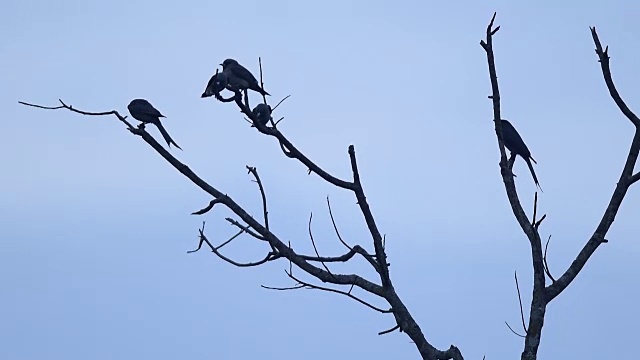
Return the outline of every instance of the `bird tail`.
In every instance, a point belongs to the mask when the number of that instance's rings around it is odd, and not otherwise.
[[[260,85],[256,83],[254,86],[250,87],[253,90],[263,95],[267,95],[270,96],[270,94],[263,89]]]
[[[525,158],[525,160],[529,168],[532,175],[534,181],[536,185],[540,190],[542,192],[543,192],[541,187],[539,183],[536,175],[532,164],[530,159],[529,158]]]
[[[167,143],[169,147],[170,147],[172,143],[175,147],[181,150],[182,150],[178,144],[174,141],[173,140],[160,122],[157,122],[156,124],[161,134]]]

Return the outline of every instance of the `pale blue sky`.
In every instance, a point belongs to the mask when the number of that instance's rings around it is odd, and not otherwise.
[[[540,210],[548,215],[541,234],[553,236],[548,260],[555,275],[564,271],[595,228],[618,178],[634,130],[607,94],[588,26],[596,25],[604,45],[609,44],[614,81],[631,108],[639,112],[640,2],[476,1],[246,1],[242,2],[58,1],[6,2],[0,15],[0,77],[1,188],[0,223],[0,357],[4,359],[361,359],[416,359],[419,355],[405,334],[376,335],[394,324],[392,316],[378,314],[342,296],[312,291],[277,292],[261,289],[259,285],[288,286],[284,261],[253,269],[237,269],[207,253],[185,254],[197,245],[197,229],[204,218],[188,215],[210,199],[113,118],[85,117],[65,111],[49,112],[18,106],[18,99],[56,106],[58,97],[79,108],[96,111],[116,109],[124,113],[131,98],[145,97],[167,116],[165,127],[185,151],[172,153],[251,212],[260,215],[259,195],[244,166],[257,166],[268,192],[273,230],[299,250],[311,250],[305,226],[313,210],[318,247],[327,255],[344,251],[333,235],[324,200],[330,195],[339,226],[348,241],[372,247],[365,226],[351,193],[333,188],[283,155],[275,141],[248,127],[234,106],[199,97],[218,63],[231,56],[258,74],[257,57],[263,57],[266,87],[275,100],[293,94],[275,113],[287,119],[278,127],[314,161],[341,178],[350,177],[347,145],[356,145],[365,190],[387,244],[393,281],[430,342],[442,350],[457,344],[467,359],[518,359],[523,343],[504,326],[505,320],[517,327],[520,319],[512,272],[517,269],[526,306],[530,302],[531,272],[529,245],[512,215],[499,174],[485,54],[478,43],[494,10],[498,12],[495,46],[504,117],[512,121],[532,151],[542,188]],[[539,356],[548,359],[598,359],[614,352],[620,359],[635,356],[640,312],[638,305],[640,185],[635,185],[625,200],[608,238],[572,286],[549,306]],[[221,241],[234,232],[223,219],[231,213],[218,209],[205,216],[211,240]],[[243,237],[225,252],[245,261],[263,257],[265,246]],[[530,210],[535,188],[524,162],[517,160],[516,181],[525,209]],[[371,272],[361,262],[334,270],[361,271],[372,278]]]

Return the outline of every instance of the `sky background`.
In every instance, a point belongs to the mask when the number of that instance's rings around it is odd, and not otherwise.
[[[58,98],[87,111],[125,110],[131,98],[145,97],[165,115],[164,125],[183,150],[170,152],[254,215],[261,216],[260,196],[244,165],[257,166],[267,191],[273,231],[300,252],[312,252],[306,228],[310,212],[314,212],[314,236],[322,255],[336,255],[345,251],[334,235],[326,208],[326,196],[330,196],[338,225],[348,243],[373,247],[353,194],[333,187],[282,154],[276,141],[247,126],[235,106],[199,97],[220,61],[232,56],[258,75],[258,56],[263,58],[265,86],[273,101],[292,95],[274,114],[286,117],[279,127],[299,149],[332,174],[349,180],[348,144],[355,144],[366,194],[381,231],[386,234],[391,275],[400,296],[419,323],[429,342],[442,350],[455,343],[467,359],[518,359],[524,342],[505,327],[504,321],[521,330],[513,272],[518,271],[525,309],[530,304],[531,282],[530,246],[512,214],[500,176],[485,52],[478,44],[494,11],[498,11],[495,53],[502,100],[502,115],[514,124],[538,161],[536,170],[544,191],[539,200],[540,212],[548,215],[541,229],[543,238],[552,235],[548,264],[557,277],[566,269],[597,225],[619,177],[634,130],[613,103],[605,87],[588,26],[596,25],[603,44],[609,45],[614,81],[630,107],[640,112],[640,25],[640,2],[395,1],[180,1],[22,1],[6,2],[0,15],[0,106],[1,162],[0,188],[0,359],[45,359],[416,359],[420,355],[405,333],[376,334],[395,325],[392,315],[381,315],[343,296],[310,290],[279,292],[262,289],[260,285],[289,286],[285,260],[250,269],[237,269],[206,251],[187,255],[197,244],[197,229],[205,219],[210,240],[221,243],[236,231],[223,220],[231,212],[218,208],[203,217],[189,216],[211,199],[113,117],[85,117],[66,111],[45,111],[18,105],[19,100],[55,106]],[[640,184],[627,194],[607,239],[572,285],[549,305],[539,354],[541,359],[631,357],[636,355],[639,285]],[[226,254],[244,262],[262,258],[268,248],[247,236],[224,248]],[[516,161],[517,187],[525,209],[531,213],[535,187],[523,160]],[[361,259],[332,270],[357,273],[376,279]]]

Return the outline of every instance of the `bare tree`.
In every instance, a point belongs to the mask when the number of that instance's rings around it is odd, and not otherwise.
[[[237,218],[226,218],[230,225],[239,229],[234,236],[216,245],[205,235],[205,223],[198,229],[199,243],[193,253],[205,246],[221,259],[237,267],[253,267],[280,259],[288,261],[287,276],[295,282],[294,286],[284,288],[264,287],[275,290],[291,290],[308,288],[332,292],[346,296],[380,313],[393,315],[396,325],[377,334],[382,335],[398,330],[407,334],[417,348],[422,358],[430,360],[463,359],[460,350],[452,344],[447,350],[438,350],[426,339],[419,326],[395,290],[390,276],[384,237],[379,230],[365,195],[358,167],[354,145],[349,145],[348,152],[351,169],[351,179],[345,180],[326,172],[294,145],[277,127],[278,122],[270,118],[266,123],[260,113],[251,110],[246,92],[235,90],[233,96],[224,99],[217,90],[214,97],[224,103],[234,103],[260,133],[276,138],[285,156],[296,160],[330,184],[353,193],[371,236],[372,252],[361,244],[350,245],[342,238],[336,224],[328,197],[327,206],[337,238],[346,249],[344,254],[332,256],[321,256],[317,250],[311,229],[312,218],[309,219],[309,237],[314,249],[314,254],[300,254],[293,249],[291,242],[270,230],[266,191],[256,167],[247,166],[247,170],[254,178],[262,199],[262,218],[258,220],[222,191],[201,178],[186,165],[175,158],[146,131],[144,123],[134,127],[119,111],[90,112],[77,109],[59,99],[60,105],[51,107],[22,102],[20,104],[48,110],[65,109],[82,115],[97,116],[113,115],[133,134],[140,137],[171,165],[212,198],[207,206],[192,214],[204,215],[218,205],[227,207]],[[557,279],[553,278],[546,265],[546,246],[543,252],[539,228],[546,215],[537,220],[537,195],[534,209],[533,220],[529,220],[520,203],[511,170],[514,158],[507,159],[500,122],[500,100],[493,51],[493,37],[500,27],[494,28],[495,13],[486,31],[486,39],[480,42],[486,52],[491,80],[495,127],[500,151],[500,167],[508,198],[515,216],[531,245],[534,274],[533,292],[528,328],[525,323],[521,302],[522,323],[525,330],[525,344],[521,359],[536,359],[547,305],[572,282],[599,245],[606,242],[605,236],[629,187],[640,178],[640,173],[632,174],[640,149],[640,121],[623,102],[616,90],[611,79],[607,49],[603,51],[594,27],[591,31],[606,83],[613,98],[624,114],[637,127],[625,166],[610,202],[597,229],[569,268]],[[224,255],[221,249],[242,235],[248,235],[260,243],[269,244],[265,256],[253,262],[242,263]],[[377,273],[377,279],[367,279],[362,275],[337,273],[328,268],[331,263],[348,262],[357,257],[363,258]],[[323,286],[306,281],[293,273],[295,268],[330,286]],[[357,289],[368,297],[386,305],[377,305],[357,294]],[[260,84],[263,89],[262,67],[260,64]],[[551,285],[546,285],[546,275],[551,279]],[[267,104],[265,95],[262,100]]]
[[[523,323],[525,330],[525,340],[524,349],[521,356],[521,360],[535,360],[538,352],[547,305],[565,290],[573,281],[599,246],[608,242],[605,237],[613,222],[623,200],[630,186],[640,179],[640,172],[632,174],[640,151],[640,120],[626,105],[616,89],[612,79],[609,63],[608,46],[603,50],[594,26],[590,28],[597,54],[609,93],[624,115],[631,121],[635,128],[635,132],[626,161],[613,194],[598,226],[567,270],[558,279],[554,279],[547,267],[546,252],[548,241],[543,252],[539,228],[546,215],[537,220],[537,192],[535,198],[533,219],[529,220],[523,209],[517,194],[511,169],[515,156],[507,160],[503,139],[500,110],[500,96],[497,78],[493,48],[493,37],[498,31],[500,26],[493,28],[496,15],[495,12],[486,31],[486,40],[479,42],[486,52],[492,91],[493,115],[500,153],[500,169],[510,205],[520,226],[530,242],[533,268],[533,286],[528,327]],[[551,280],[551,284],[546,285],[547,277]]]

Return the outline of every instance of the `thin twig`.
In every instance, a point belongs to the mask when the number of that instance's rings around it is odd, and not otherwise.
[[[254,177],[258,185],[260,193],[261,193],[263,208],[264,225],[267,231],[269,231],[269,220],[267,206],[267,201],[265,191],[263,185],[259,176],[256,168],[255,167],[245,166],[248,170]]]
[[[267,239],[263,236],[253,231],[248,227],[239,223],[239,222],[231,218],[226,218],[224,219],[233,225],[243,230],[250,235],[255,238],[262,241],[267,241]]]
[[[508,323],[508,322],[505,321],[506,326],[507,326],[511,332],[520,337],[524,338],[527,336],[518,333],[514,330],[511,327]]]
[[[127,116],[120,115],[118,111],[114,110],[110,111],[98,112],[90,112],[86,111],[78,110],[74,108],[70,105],[65,104],[61,99],[57,100],[62,104],[60,106],[50,107],[19,101],[20,104],[27,106],[43,109],[49,110],[66,109],[79,114],[91,116],[99,116],[114,115],[122,122],[131,130],[137,130],[133,125],[126,120]]]
[[[269,261],[275,260],[283,256],[279,255],[281,254],[277,254],[270,252],[261,260],[255,262],[243,263],[237,262],[225,256],[219,252],[217,248],[212,245],[207,238],[204,233],[204,229],[199,229],[199,234],[201,241],[204,241],[211,249],[213,253],[223,260],[235,266],[240,267],[253,267],[258,266],[265,263]],[[234,239],[232,237],[229,241]]]
[[[300,284],[301,284],[308,288],[313,289],[321,290],[340,294],[344,295],[372,309],[381,313],[391,313],[393,309],[386,310],[382,309],[371,304],[357,297],[350,293],[335,289],[320,286],[311,284],[303,281],[297,278],[291,273],[287,271],[287,275],[292,279]]]
[[[350,250],[352,250],[352,247],[347,244],[343,239],[340,234],[338,229],[333,215],[331,206],[329,196],[327,196],[327,204],[329,213],[333,226],[335,232],[340,242],[346,247]]]
[[[226,241],[216,247],[216,250],[220,250],[223,247],[228,244],[239,236],[244,233],[244,230],[240,230],[240,231],[231,237]]]
[[[206,213],[212,209],[215,205],[220,203],[223,201],[220,199],[212,199],[209,204],[204,208],[195,212],[191,213],[191,215],[201,215]]]
[[[261,286],[262,288],[272,290],[280,291],[295,290],[300,289],[306,287],[306,285],[301,284],[297,284],[297,285],[289,287],[273,287],[262,285]]]
[[[292,96],[290,95],[288,95],[286,96],[275,105],[276,106],[272,108],[272,112],[276,110],[277,107],[281,104],[287,99]]]
[[[534,198],[534,205],[532,221],[532,225],[534,225],[536,222],[537,211],[538,199],[538,195],[537,191],[535,191]]]
[[[525,322],[523,308],[520,290],[519,287],[517,275],[517,272],[514,272],[514,276],[517,290],[518,295],[519,303],[521,318],[523,329],[525,332],[526,334],[528,331]]]
[[[259,62],[260,80],[260,85],[263,90],[264,90],[263,73],[262,65],[261,61],[261,57],[259,57]],[[263,93],[262,95],[264,104],[267,105],[268,105],[266,97],[267,96]]]
[[[551,274],[547,261],[547,253],[549,242],[550,244],[551,235],[549,235],[548,239],[545,246],[543,258],[545,270],[546,275],[554,282],[556,281],[552,275]]]
[[[311,211],[310,216],[308,223],[308,231],[310,239],[317,257],[320,258],[320,256],[315,243],[313,236],[311,226],[312,222],[312,218],[313,216]],[[326,271],[333,275],[332,273],[327,266],[324,261],[320,261],[321,265],[322,264]]]
[[[377,334],[380,335],[384,335],[392,332],[398,329],[400,329],[400,327],[399,325],[395,325],[395,326],[387,330],[382,331]]]

